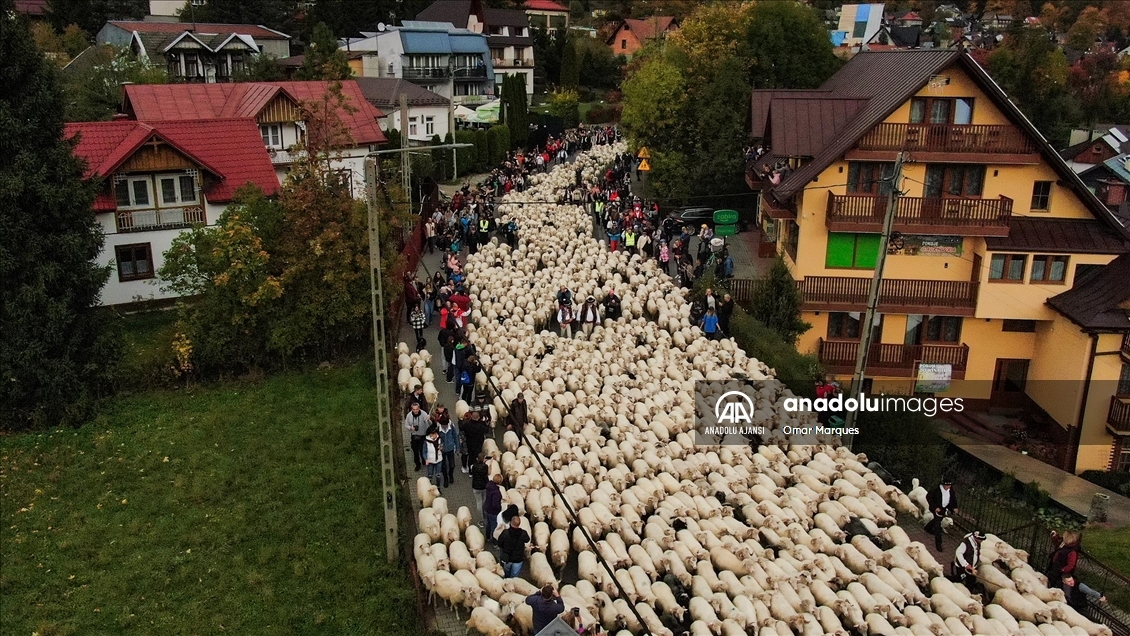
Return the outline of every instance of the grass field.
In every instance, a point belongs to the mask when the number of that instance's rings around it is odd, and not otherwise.
[[[384,562],[370,368],[361,364],[339,369],[321,369],[275,376],[258,383],[228,383],[208,388],[148,392],[114,400],[97,420],[86,427],[0,438],[0,614],[1,634],[333,634],[418,635],[412,588],[405,568]]]

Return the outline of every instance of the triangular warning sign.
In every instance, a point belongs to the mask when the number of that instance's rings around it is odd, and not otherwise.
[[[650,171],[650,165],[647,159],[642,159],[638,167],[638,171]]]
[[[637,158],[646,159],[650,158],[650,153],[647,147],[641,147],[637,154]]]

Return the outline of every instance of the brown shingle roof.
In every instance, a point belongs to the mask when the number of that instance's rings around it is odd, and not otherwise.
[[[1101,331],[1130,331],[1130,311],[1118,307],[1130,298],[1130,254],[1123,254],[1097,272],[1080,281],[1076,281],[1075,286],[1071,289],[1047,300],[1049,305],[1085,329]]]
[[[629,31],[633,32],[639,41],[658,38],[670,28],[675,22],[675,18],[671,16],[653,16],[645,19],[625,19],[616,30],[617,33],[626,27]],[[615,38],[615,32],[606,43],[612,42]]]
[[[988,251],[1005,251],[1071,253],[1119,254],[1130,250],[1126,239],[1100,221],[1085,219],[1066,219],[1019,217],[1013,216],[1010,222],[1010,228],[1008,237],[987,237],[986,242]]]
[[[819,97],[803,96],[786,96],[775,101],[769,116],[773,142],[773,155],[791,157],[795,156],[810,157],[818,153],[867,101],[866,99],[843,99],[824,96]]]
[[[384,78],[360,77],[354,79],[366,99],[372,104],[385,111],[399,109],[399,97],[400,93],[406,93],[409,106],[448,106],[448,101],[445,97],[412,83],[398,78]]]
[[[1126,230],[1066,164],[1039,132],[976,61],[966,52],[956,49],[916,49],[859,53],[819,88],[841,98],[865,98],[868,102],[815,153],[812,160],[792,173],[778,185],[767,191],[778,202],[786,202],[857,143],[859,139],[925,86],[932,77],[953,64],[958,64],[1005,114],[1016,125],[1036,141],[1042,156],[1096,217],[1119,235],[1126,235]]]

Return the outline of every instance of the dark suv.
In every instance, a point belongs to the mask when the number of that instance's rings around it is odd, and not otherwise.
[[[697,228],[704,224],[714,228],[713,216],[715,209],[707,207],[691,207],[673,211],[670,215],[671,218],[676,218],[684,225],[688,225]]]

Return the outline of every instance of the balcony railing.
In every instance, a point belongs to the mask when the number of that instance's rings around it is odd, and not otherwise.
[[[475,106],[486,104],[494,99],[491,95],[457,95],[452,99],[456,105]]]
[[[494,68],[503,67],[507,68],[514,67],[534,67],[534,60],[529,58],[495,58],[492,60]]]
[[[1108,426],[1116,432],[1124,434],[1130,434],[1130,395],[1112,395],[1107,421]]]
[[[1008,125],[911,124],[883,123],[876,126],[863,137],[857,145],[860,150],[898,151],[903,150],[926,152],[1024,154],[1037,153],[1036,144],[1018,128]]]
[[[451,69],[446,67],[423,68],[415,67],[403,67],[403,78],[407,80],[426,80],[430,79],[441,80],[451,77]]]
[[[1004,196],[994,199],[900,197],[896,208],[894,230],[915,234],[938,234],[972,236],[1007,236],[1013,203],[1012,199]],[[881,232],[887,204],[887,196],[863,194],[838,195],[829,193],[826,218],[826,223],[830,231]]]
[[[915,313],[972,316],[975,312],[979,284],[975,282],[907,279],[884,279],[880,287],[879,310],[897,313]],[[829,311],[858,311],[866,307],[872,277],[807,276],[798,283],[805,309]]]
[[[202,206],[119,211],[117,215],[118,232],[129,232],[190,227],[194,224],[206,222],[205,214]]]
[[[964,379],[968,356],[968,346],[964,344],[958,345],[914,345],[873,343],[868,354],[867,371],[869,376],[914,377],[918,363],[939,364],[952,364],[952,379]],[[857,352],[859,345],[858,341],[828,341],[822,339],[818,340],[818,359],[827,370],[833,373],[848,373],[854,370]]]
[[[278,165],[289,165],[300,159],[305,157],[305,151],[300,150],[272,149],[268,148],[268,154],[273,164]]]
[[[454,79],[459,80],[481,80],[487,78],[487,70],[485,66],[478,66],[476,67],[461,67],[454,69]]]

